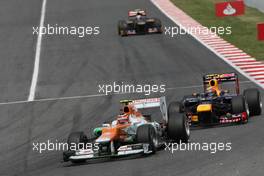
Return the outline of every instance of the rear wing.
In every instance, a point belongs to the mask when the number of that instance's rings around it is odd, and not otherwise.
[[[130,10],[129,12],[128,10],[128,15],[129,17],[133,17],[139,14],[142,16],[146,16],[146,11],[144,10]]]
[[[224,73],[220,74],[212,74],[204,75],[203,78],[204,91],[206,91],[208,84],[209,86],[209,81],[213,79],[216,79],[220,84],[226,82],[235,82],[236,84],[236,93],[239,94],[239,82],[238,75],[235,73]]]
[[[138,109],[140,109],[155,108],[159,107],[162,114],[162,117],[167,123],[168,121],[167,108],[165,96],[158,98],[142,99],[138,100],[134,100],[130,103],[132,104]]]

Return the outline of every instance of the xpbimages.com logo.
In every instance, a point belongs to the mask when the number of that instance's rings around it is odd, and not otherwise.
[[[46,151],[66,151],[70,150],[72,151],[83,150],[87,150],[91,149],[95,151],[98,150],[99,150],[99,144],[97,143],[77,143],[79,144],[73,143],[69,144],[64,142],[60,142],[57,140],[54,141],[50,140],[46,140],[48,141],[38,142],[33,142],[32,145],[32,150],[41,154],[42,153]]]
[[[212,143],[204,142],[203,143],[195,142],[185,143],[180,141],[179,143],[165,143],[165,148],[164,150],[169,152],[172,154],[177,151],[206,151],[212,153],[210,154],[214,154],[220,151],[227,151],[227,152],[232,150],[232,143],[230,142],[226,143],[222,142],[210,142]]]
[[[101,34],[100,33],[100,27],[94,26],[58,26],[58,24],[54,25],[47,24],[47,26],[37,27],[33,27],[33,35],[40,35],[38,34],[45,35],[68,35],[77,36],[80,38],[82,38],[86,36],[97,35]]]
[[[232,33],[232,28],[231,26],[225,27],[219,26],[221,27],[209,27],[209,28],[201,26],[195,27],[185,27],[181,25],[179,26],[165,26],[165,35],[167,35],[171,37],[175,37],[179,35],[185,35],[189,34],[196,35],[207,35],[211,34],[211,36],[215,36],[220,35],[220,36],[225,35],[231,35]]]
[[[166,90],[166,86],[162,84],[163,85],[159,85],[153,84],[154,85],[148,84],[142,84],[144,85],[139,84],[133,85],[135,84],[124,84],[123,82],[120,84],[114,82],[111,84],[106,84],[98,85],[98,92],[107,95],[111,94],[115,94],[134,93],[144,93],[144,95],[149,95],[152,93],[164,93]]]

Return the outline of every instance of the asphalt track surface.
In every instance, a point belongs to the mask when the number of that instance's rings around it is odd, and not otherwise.
[[[45,23],[62,25],[99,26],[101,30],[101,35],[82,38],[71,36],[43,36],[40,64],[40,71],[35,99],[94,94],[98,94],[98,84],[109,83],[113,81],[140,84],[165,84],[169,87],[179,87],[201,84],[201,78],[204,73],[223,72],[235,71],[203,46],[188,35],[173,38],[163,35],[152,35],[121,38],[117,36],[117,20],[126,17],[128,9],[141,7],[146,8],[150,16],[159,17],[166,26],[175,26],[172,22],[147,0],[73,0],[48,0]],[[161,151],[151,157],[107,162],[90,163],[79,166],[61,163],[62,151],[47,151],[41,154],[33,150],[32,142],[44,142],[50,140],[66,141],[67,135],[73,131],[83,130],[89,133],[92,128],[107,120],[111,120],[118,111],[118,100],[126,98],[145,98],[139,94],[131,94],[129,95],[116,95],[100,97],[12,104],[0,106],[0,175],[6,176],[13,175],[54,175],[58,176],[81,175],[97,176],[120,175],[147,175],[175,175],[179,176],[210,175],[222,176],[241,175],[263,175],[264,148],[263,131],[264,122],[263,116],[253,117],[247,125],[214,128],[192,131],[191,138],[192,142],[232,142],[232,151],[213,154],[209,152],[196,151],[176,152],[172,154],[167,151]],[[41,1],[30,0],[22,1],[9,0],[0,2],[0,20],[1,26],[0,33],[1,43],[0,62],[1,102],[11,101],[26,100],[28,96],[34,61],[35,47],[37,36],[32,36],[32,26],[38,26],[40,17]],[[185,89],[166,90],[167,102],[175,100],[187,93],[195,91],[201,91],[201,88]],[[243,83],[240,88],[257,87],[252,83]],[[240,75],[241,81],[247,81],[244,77]],[[149,97],[159,96],[162,94],[154,94]]]

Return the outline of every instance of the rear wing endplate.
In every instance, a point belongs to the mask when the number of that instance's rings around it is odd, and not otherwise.
[[[140,109],[155,108],[159,107],[162,114],[163,121],[164,119],[166,123],[167,122],[168,122],[167,108],[165,96],[162,97],[158,98],[143,99],[137,100],[133,100],[131,103],[138,109]]]

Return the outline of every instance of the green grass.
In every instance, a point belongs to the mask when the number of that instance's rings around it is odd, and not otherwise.
[[[232,35],[221,35],[221,37],[233,44],[247,53],[259,60],[264,60],[264,41],[257,41],[257,23],[264,23],[264,13],[262,13],[256,9],[252,8],[246,7],[246,14],[241,16],[231,17],[225,17],[221,18],[215,16],[215,5],[214,7],[215,2],[224,2],[224,0],[171,0],[176,6],[180,8],[193,18],[199,22],[203,25],[207,27],[213,27],[211,26],[217,27],[221,26],[225,27],[232,26]]]

